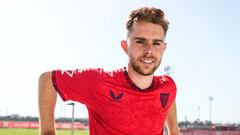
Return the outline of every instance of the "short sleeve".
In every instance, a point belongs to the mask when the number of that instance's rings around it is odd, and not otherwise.
[[[176,93],[177,89],[175,82],[170,76],[166,75],[163,76],[163,77],[169,84],[169,86],[174,93],[175,91]]]
[[[52,73],[52,82],[54,87],[62,99],[62,100],[66,101],[69,100],[76,101],[80,102],[84,104],[88,104],[93,100],[96,89],[98,83],[101,78],[102,74],[102,69],[77,69],[75,70],[54,70]]]
[[[165,109],[168,110],[171,105],[175,100],[177,92],[177,88],[175,83],[173,79],[170,76],[166,75],[162,75],[160,79],[162,83],[162,87],[161,91],[160,96],[161,103],[167,102],[169,103],[165,104]]]

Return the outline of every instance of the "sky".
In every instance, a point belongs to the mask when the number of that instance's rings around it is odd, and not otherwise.
[[[236,0],[230,0],[226,1],[220,0],[203,0],[199,1],[185,0],[148,0],[144,1],[134,0],[123,0],[119,1],[113,0],[90,0],[86,1],[78,0],[43,0],[39,1],[35,0],[0,0],[0,115],[18,114],[24,116],[38,116],[38,80],[39,76],[42,72],[49,71],[56,69],[73,69],[91,67],[99,67],[109,70],[120,68],[127,66],[128,60],[120,46],[120,42],[126,38],[125,22],[129,12],[136,8],[146,6],[161,8],[165,12],[170,24],[166,39],[167,47],[161,65],[155,74],[158,75],[164,74],[163,70],[165,66],[170,65],[173,71],[171,75],[177,86],[177,112],[179,121],[187,120],[192,121],[199,119],[204,121],[209,120],[210,114],[210,103],[212,113],[211,118],[213,122],[233,123],[236,122],[240,123],[240,70],[240,42],[239,38],[240,34],[240,8],[239,10],[240,1]],[[56,117],[71,117],[71,106],[69,106],[58,97],[55,113]],[[83,104],[76,103],[75,110],[76,117],[88,117],[86,108]],[[209,97],[213,97],[213,101],[209,102]]]

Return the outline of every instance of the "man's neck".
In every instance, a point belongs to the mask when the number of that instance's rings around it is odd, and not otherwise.
[[[128,70],[127,68],[129,78],[130,78],[135,85],[142,89],[144,89],[148,88],[151,84],[153,79],[153,75],[151,75],[145,76],[138,73],[134,70],[133,71],[132,67],[128,66]]]

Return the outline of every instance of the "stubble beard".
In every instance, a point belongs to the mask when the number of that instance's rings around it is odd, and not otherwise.
[[[159,66],[161,62],[161,59],[159,60],[155,58],[153,59],[155,59],[155,63],[153,67],[145,66],[141,66],[139,63],[139,59],[143,57],[135,58],[134,57],[130,55],[130,57],[129,61],[130,65],[133,69],[134,71],[141,75],[146,76],[153,75],[156,70]],[[151,58],[153,58],[152,56]]]

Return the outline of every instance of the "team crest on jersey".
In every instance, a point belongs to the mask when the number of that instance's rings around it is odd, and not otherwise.
[[[118,94],[114,93],[111,89],[110,91],[110,95],[113,101],[120,101],[122,98],[124,94],[123,92],[122,92]]]
[[[163,108],[165,108],[167,104],[169,97],[169,93],[160,93],[160,101]]]

